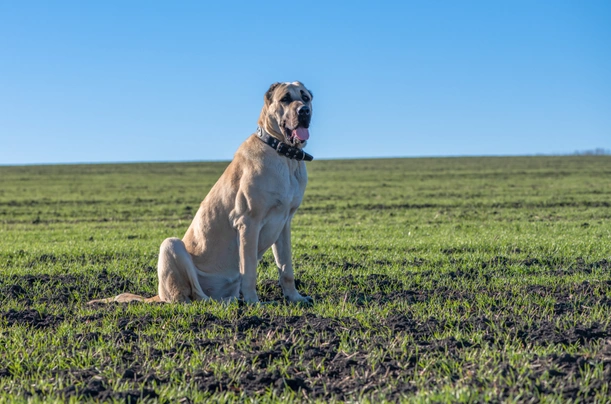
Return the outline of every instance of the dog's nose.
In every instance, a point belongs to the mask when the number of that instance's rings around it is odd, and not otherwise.
[[[299,116],[306,116],[310,115],[310,108],[307,106],[303,106],[299,108],[298,112]]]

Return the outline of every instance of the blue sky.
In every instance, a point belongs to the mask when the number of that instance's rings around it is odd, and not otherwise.
[[[0,1],[0,164],[87,162],[229,160],[241,142],[255,130],[265,90],[275,81],[303,81],[314,93],[314,112],[308,151],[317,158],[473,155],[513,155],[569,152],[611,146],[611,1],[482,1],[321,2],[89,1]]]

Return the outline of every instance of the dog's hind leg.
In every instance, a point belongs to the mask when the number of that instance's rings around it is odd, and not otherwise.
[[[197,276],[197,270],[182,240],[175,238],[168,238],[161,244],[158,263],[159,293],[159,300],[165,302],[189,302],[197,300],[207,300],[210,298],[203,292]]]
[[[197,270],[184,244],[180,239],[174,238],[168,238],[161,244],[158,265],[158,278],[159,280],[158,295],[150,298],[146,298],[142,296],[130,293],[123,293],[115,297],[93,300],[87,304],[119,302],[122,303],[137,302],[138,301],[147,303],[160,302],[189,302],[197,300],[208,300],[209,298],[203,291],[197,277]]]

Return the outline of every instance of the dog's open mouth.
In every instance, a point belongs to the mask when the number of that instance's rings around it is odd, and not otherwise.
[[[304,144],[309,138],[309,129],[303,126],[299,126],[293,129],[284,127],[285,136],[288,142],[294,145]]]
[[[309,139],[309,129],[304,127],[297,127],[291,131],[291,137],[293,140],[297,139],[302,142]]]

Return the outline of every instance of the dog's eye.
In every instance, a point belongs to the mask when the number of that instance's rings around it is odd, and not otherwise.
[[[291,98],[290,94],[287,94],[280,100],[284,103],[289,103],[291,102]]]
[[[306,95],[302,95],[304,96],[302,98],[304,102],[308,102],[310,101],[310,97]]]

